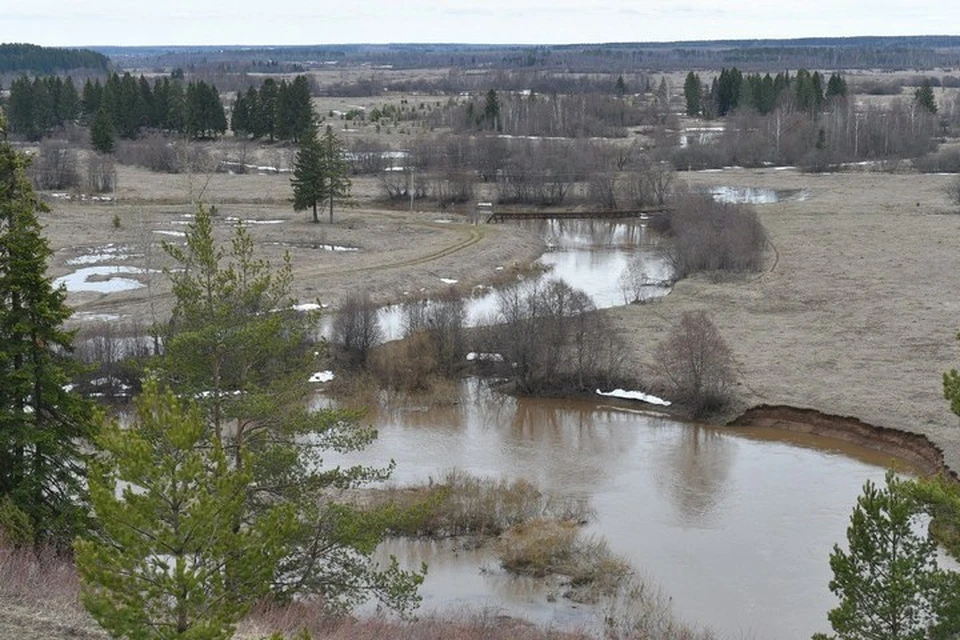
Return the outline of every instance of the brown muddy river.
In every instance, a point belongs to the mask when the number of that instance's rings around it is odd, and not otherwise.
[[[829,631],[825,613],[835,603],[826,586],[831,576],[827,560],[833,544],[842,541],[853,504],[865,480],[882,481],[888,458],[834,440],[755,429],[715,428],[686,424],[602,402],[509,398],[489,390],[482,381],[465,381],[460,402],[455,406],[371,411],[367,418],[379,429],[380,439],[362,454],[325,462],[398,463],[392,482],[400,485],[424,480],[452,468],[492,477],[521,477],[537,482],[546,493],[586,497],[597,515],[586,529],[606,539],[614,553],[623,554],[648,582],[660,586],[684,621],[713,629],[725,638],[809,638],[815,631]],[[486,611],[523,617],[543,625],[571,629],[596,629],[600,615],[590,607],[576,606],[527,580],[509,578],[485,551],[454,550],[447,544],[423,542],[390,542],[383,548],[414,568],[425,560],[431,567],[423,588],[423,611],[454,615],[469,611]]]

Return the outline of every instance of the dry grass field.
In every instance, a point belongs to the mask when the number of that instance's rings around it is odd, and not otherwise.
[[[956,278],[960,270],[960,217],[950,208],[942,189],[953,177],[904,173],[856,172],[812,174],[772,169],[682,173],[679,180],[693,187],[736,186],[802,190],[808,197],[757,206],[772,242],[767,271],[756,277],[720,282],[700,276],[681,282],[660,305],[624,307],[607,311],[629,343],[632,373],[642,376],[652,347],[685,310],[704,308],[710,312],[737,355],[742,380],[737,409],[766,404],[815,409],[826,414],[855,417],[870,424],[926,434],[943,449],[950,468],[960,469],[960,426],[941,396],[941,372],[960,362],[960,347],[954,337],[960,325],[960,300]],[[289,250],[295,270],[294,293],[303,301],[318,300],[333,307],[349,293],[365,289],[380,303],[438,291],[455,279],[462,288],[496,279],[501,269],[533,259],[543,249],[539,239],[512,226],[472,225],[461,215],[381,209],[375,180],[357,181],[358,207],[337,210],[334,224],[308,222],[308,214],[291,211],[288,175],[166,175],[121,166],[116,200],[107,204],[55,200],[44,222],[55,251],[51,274],[58,277],[75,268],[66,262],[112,242],[131,255],[114,263],[160,269],[166,265],[159,241],[178,242],[191,213],[190,192],[217,207],[217,231],[226,240],[236,219],[246,220],[260,250],[275,263]],[[170,300],[165,276],[155,273],[136,276],[152,286],[124,293],[72,293],[68,300],[84,313],[114,313],[143,323],[168,311]],[[331,246],[358,248],[354,251],[330,251]]]
[[[378,210],[369,198],[376,193],[376,183],[360,181],[354,186],[360,207],[336,209],[332,225],[324,211],[319,225],[309,221],[310,213],[291,210],[289,175],[166,175],[121,166],[117,198],[109,203],[56,199],[51,202],[52,211],[41,219],[55,252],[49,273],[56,278],[74,271],[79,265],[68,263],[86,255],[101,253],[108,244],[120,255],[101,264],[139,267],[151,271],[134,277],[149,286],[130,291],[110,293],[72,292],[67,301],[83,314],[120,314],[124,320],[148,322],[169,312],[169,285],[161,270],[170,265],[159,243],[180,243],[194,207],[188,201],[191,192],[216,209],[216,232],[223,241],[229,240],[238,219],[246,222],[260,254],[278,266],[289,251],[294,272],[293,294],[303,302],[319,301],[334,307],[348,294],[367,290],[376,301],[385,303],[448,289],[452,280],[463,289],[496,279],[502,271],[535,258],[543,250],[540,240],[533,234],[513,228],[471,224],[466,216],[433,211]]]
[[[960,325],[960,249],[960,216],[949,207],[941,189],[953,176],[875,173],[803,174],[790,170],[734,170],[686,174],[682,177],[694,186],[730,185],[807,190],[809,199],[757,206],[772,243],[768,270],[760,276],[719,283],[700,276],[681,282],[660,304],[612,309],[608,313],[630,345],[631,368],[640,372],[649,361],[651,351],[684,310],[707,309],[735,352],[742,381],[737,409],[763,404],[810,408],[830,415],[854,417],[872,425],[925,434],[943,450],[947,465],[960,470],[960,424],[942,396],[942,372],[960,364],[960,343],[955,339]]]

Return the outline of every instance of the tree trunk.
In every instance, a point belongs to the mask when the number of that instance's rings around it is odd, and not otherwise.
[[[314,200],[313,205],[313,222],[315,223],[319,223],[317,204],[316,200]]]

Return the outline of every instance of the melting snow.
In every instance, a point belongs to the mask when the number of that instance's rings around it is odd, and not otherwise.
[[[318,383],[323,383],[331,381],[335,378],[335,374],[331,371],[327,370],[328,371],[321,371],[314,374],[309,378],[309,382]]]
[[[54,287],[64,285],[68,291],[89,291],[103,293],[107,293],[132,290],[144,287],[143,283],[131,278],[120,277],[120,274],[142,274],[148,272],[142,268],[126,266],[94,266],[80,269],[71,274],[58,278],[54,282]]]
[[[620,389],[616,389],[609,392],[604,392],[597,388],[596,394],[602,396],[609,397],[632,400],[639,400],[651,404],[663,406],[671,406],[671,402],[649,394],[639,391],[631,391]]]
[[[504,359],[502,355],[498,353],[485,353],[469,352],[466,357],[466,361],[480,361],[503,362]]]

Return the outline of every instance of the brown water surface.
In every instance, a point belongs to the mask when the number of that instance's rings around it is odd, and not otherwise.
[[[586,496],[597,515],[586,531],[605,537],[614,552],[624,555],[648,580],[661,586],[684,620],[713,628],[727,638],[807,638],[816,631],[828,631],[825,614],[835,603],[826,586],[831,577],[827,560],[833,544],[843,540],[851,509],[865,480],[882,481],[889,458],[836,440],[762,429],[733,429],[692,425],[601,402],[578,400],[517,399],[496,393],[477,380],[465,381],[459,405],[424,408],[386,407],[367,416],[380,432],[379,440],[366,451],[341,461],[397,462],[394,484],[419,482],[453,468],[491,477],[521,477],[537,482],[548,494]],[[563,628],[593,628],[598,622],[597,612],[559,599],[549,602],[550,588],[506,576],[487,552],[466,550],[430,542],[393,541],[384,547],[412,567],[426,560],[431,569],[423,588],[424,610],[450,613],[487,608]]]

